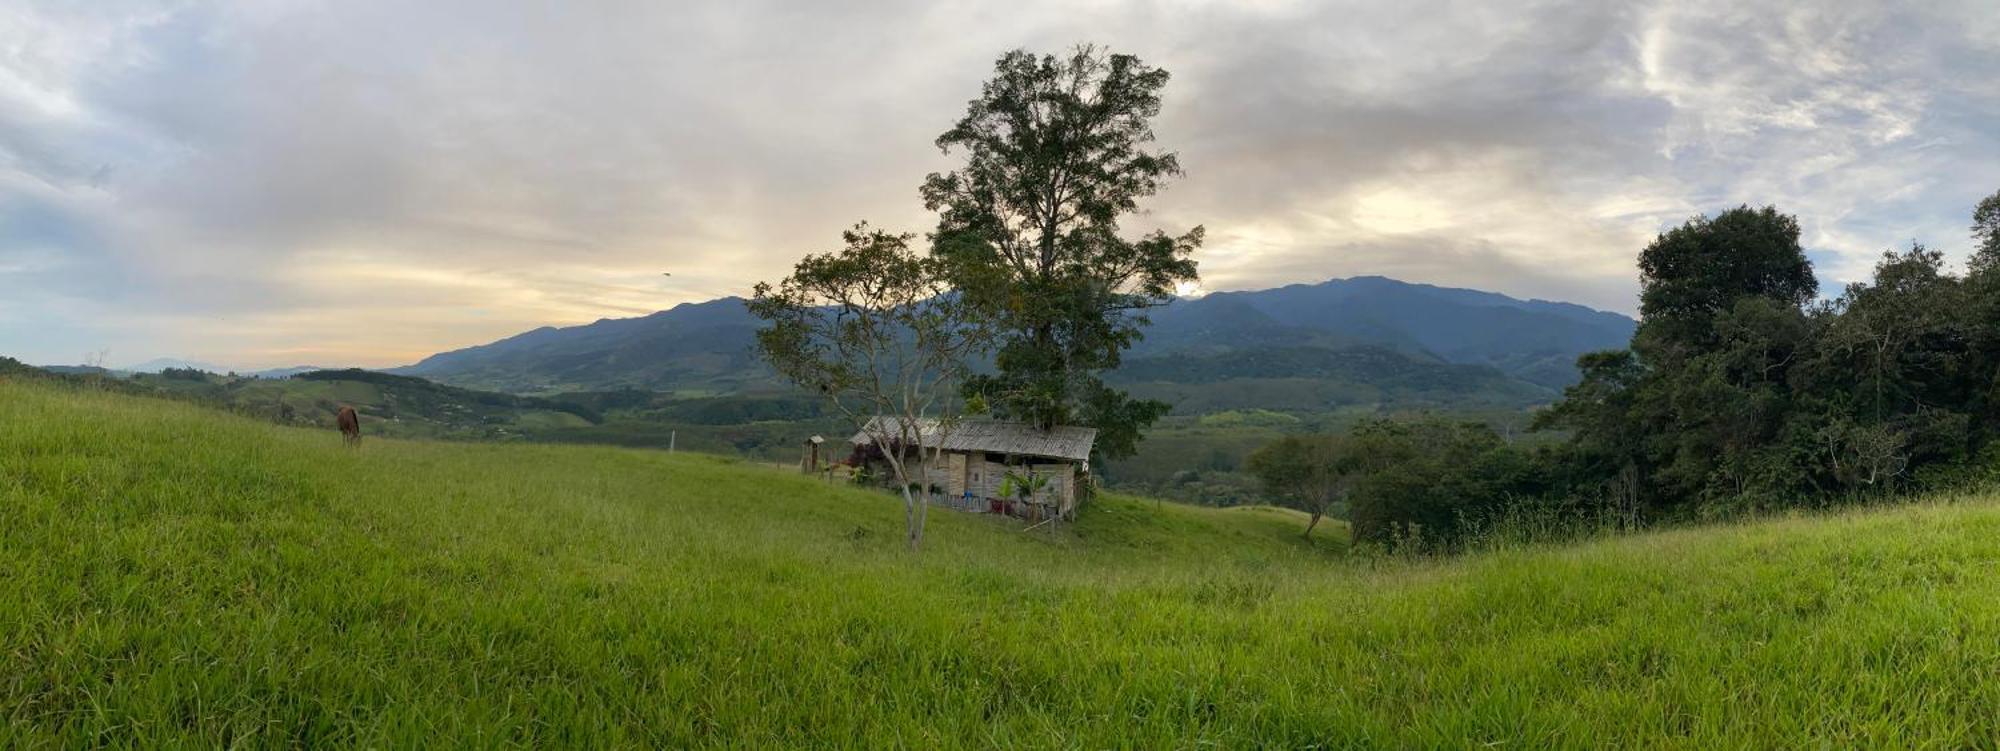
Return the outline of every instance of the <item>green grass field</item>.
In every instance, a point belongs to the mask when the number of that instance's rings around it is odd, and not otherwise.
[[[602,448],[370,440],[347,452],[333,432],[278,427],[176,403],[15,380],[0,382],[0,746],[751,747],[1683,747],[1996,747],[2000,732],[2000,504],[1973,498],[1421,562],[1354,555],[1333,539],[1306,545],[1295,514],[1267,509],[1212,510],[1109,497],[1056,536],[992,518],[936,510],[923,552],[904,550],[896,500],[706,456]]]

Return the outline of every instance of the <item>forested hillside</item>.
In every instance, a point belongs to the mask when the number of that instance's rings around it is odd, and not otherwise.
[[[1307,394],[1287,388],[1289,405],[1260,403],[1255,399],[1214,400],[1191,397],[1185,389],[1154,388],[1184,412],[1242,408],[1320,409],[1367,401],[1403,406],[1526,404],[1544,400],[1575,379],[1574,359],[1582,353],[1621,346],[1632,331],[1630,318],[1563,303],[1518,300],[1492,293],[1409,284],[1375,276],[1252,292],[1227,292],[1176,302],[1150,313],[1153,322],[1113,379],[1130,384],[1211,384],[1230,381],[1238,394],[1253,395],[1263,389],[1257,379],[1312,378],[1322,384]],[[693,396],[787,389],[752,352],[757,322],[736,298],[725,298],[631,319],[608,319],[577,327],[538,329],[482,346],[438,354],[396,372],[474,388],[522,393],[637,388]]]

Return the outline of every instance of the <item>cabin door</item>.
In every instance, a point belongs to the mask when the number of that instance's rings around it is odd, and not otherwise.
[[[950,498],[954,500],[961,499],[965,494],[967,487],[967,463],[965,454],[956,453],[946,454],[946,461],[945,465],[946,475],[945,489]]]

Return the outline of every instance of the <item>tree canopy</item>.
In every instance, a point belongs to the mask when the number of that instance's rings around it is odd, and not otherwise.
[[[1799,226],[1794,218],[1777,212],[1773,206],[1755,210],[1745,206],[1722,212],[1713,218],[1697,217],[1661,235],[1639,254],[1641,281],[1641,330],[1634,343],[1649,357],[1675,356],[1686,350],[1704,348],[1714,343],[1716,317],[1732,310],[1740,299],[1753,296],[1798,308],[1811,300],[1817,291],[1817,281],[1799,243]]]
[[[1262,484],[1267,495],[1282,505],[1307,512],[1309,520],[1303,534],[1308,537],[1316,526],[1344,496],[1359,466],[1358,456],[1351,450],[1346,437],[1321,435],[1287,436],[1262,447],[1248,456],[1247,467]]]
[[[932,253],[947,262],[957,290],[997,325],[1000,335],[994,373],[970,379],[966,388],[1001,416],[1043,425],[1082,423],[1099,429],[1098,450],[1108,456],[1130,455],[1145,427],[1167,411],[1165,403],[1137,400],[1104,384],[1098,373],[1116,367],[1145,324],[1145,309],[1169,302],[1177,287],[1198,277],[1191,254],[1203,240],[1200,226],[1176,236],[1156,231],[1131,240],[1120,235],[1120,220],[1182,171],[1174,154],[1149,147],[1168,74],[1133,57],[1084,45],[1063,56],[1007,52],[960,122],[937,138],[939,149],[964,156],[959,169],[929,175],[920,189],[927,208],[939,212]]]
[[[1976,206],[1973,216],[1972,236],[1976,244],[1970,263],[1975,272],[1990,271],[1996,264],[2000,264],[2000,190],[1985,198]]]
[[[906,461],[911,453],[921,460],[927,446],[935,455],[941,440],[923,440],[951,430],[958,386],[969,372],[971,358],[988,345],[985,323],[960,296],[952,293],[943,261],[914,252],[908,245],[913,236],[872,230],[864,222],[843,233],[844,249],[805,257],[781,284],[758,283],[748,309],[767,324],[756,333],[760,353],[785,377],[820,394],[870,440],[894,474],[905,501],[908,538],[913,549],[921,543],[927,504],[913,495],[911,485],[928,490],[931,461]]]

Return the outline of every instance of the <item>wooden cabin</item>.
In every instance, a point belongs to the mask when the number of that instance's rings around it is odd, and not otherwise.
[[[937,420],[925,422],[922,437],[925,459],[930,459],[931,449],[942,449],[928,475],[940,502],[971,510],[1004,513],[1033,518],[1054,515],[1064,519],[1073,518],[1088,479],[1088,462],[1097,431],[1092,428],[1061,425],[1047,431],[1026,423],[985,420],[966,420],[952,423],[940,438]],[[1001,493],[1009,472],[1022,477],[1047,478],[1047,483],[1025,501]],[[893,418],[877,417],[849,440],[864,456],[875,435],[896,433]],[[913,464],[908,468],[914,482],[918,474],[914,450],[909,451]],[[894,475],[883,466],[879,474],[892,484]]]

